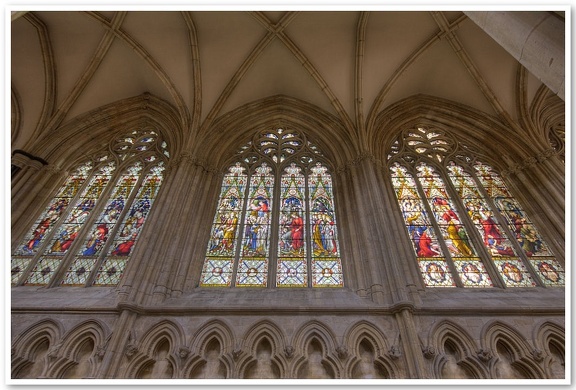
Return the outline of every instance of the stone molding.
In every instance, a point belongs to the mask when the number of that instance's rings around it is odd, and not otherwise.
[[[166,169],[167,173],[182,165],[188,165],[202,168],[206,172],[215,175],[221,173],[219,170],[209,165],[205,160],[198,157],[189,152],[183,152],[176,158],[170,161]]]
[[[524,170],[528,169],[538,164],[540,164],[546,161],[559,153],[556,150],[552,148],[546,150],[541,152],[534,156],[531,156],[516,164],[512,168],[502,171],[501,174],[504,177],[509,177],[512,175],[517,174]]]
[[[378,159],[371,153],[366,151],[359,154],[354,158],[348,161],[342,165],[336,168],[335,171],[337,174],[341,174],[350,170],[358,165],[364,161],[368,160],[370,162],[379,166],[383,166],[382,162]]]

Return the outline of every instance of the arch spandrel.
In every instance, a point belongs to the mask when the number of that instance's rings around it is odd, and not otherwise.
[[[276,96],[245,105],[236,109],[215,121],[208,132],[196,143],[193,153],[202,159],[208,161],[210,166],[224,167],[227,158],[235,153],[239,145],[243,145],[250,140],[255,131],[265,128],[282,127],[291,128],[303,133],[322,150],[326,157],[336,166],[340,166],[358,154],[356,143],[353,136],[347,132],[336,118],[309,104],[286,96]]]

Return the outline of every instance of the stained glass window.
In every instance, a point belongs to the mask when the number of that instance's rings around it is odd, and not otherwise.
[[[236,160],[224,176],[200,280],[200,286],[241,287],[343,287],[343,275],[338,242],[331,177],[320,151],[300,133],[277,129],[256,134],[253,140],[239,150]]]
[[[94,285],[117,285],[124,270],[132,248],[136,241],[160,186],[165,162],[168,155],[166,143],[152,130],[135,130],[114,140],[110,146],[111,154],[99,155],[79,165],[67,179],[12,255],[12,284],[77,286]]]
[[[502,179],[489,165],[476,160],[467,147],[461,145],[449,134],[442,130],[418,127],[407,131],[393,143],[388,159],[392,182],[409,237],[412,243],[424,284],[430,287],[492,287],[496,285],[503,287],[564,286],[564,270],[517,202],[508,191]]]

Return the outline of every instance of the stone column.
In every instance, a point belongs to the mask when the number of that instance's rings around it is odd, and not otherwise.
[[[414,316],[410,307],[405,306],[400,308],[395,314],[397,320],[405,356],[407,378],[420,379],[425,379],[429,376],[426,372],[424,359],[420,342],[414,321]]]
[[[151,211],[148,217],[140,238],[140,244],[135,249],[131,256],[131,263],[125,272],[120,289],[120,300],[132,302],[138,304],[142,304],[145,297],[151,295],[154,284],[154,277],[157,273],[158,268],[169,262],[169,259],[160,256],[162,249],[171,242],[170,238],[182,227],[175,225],[170,226],[170,221],[174,216],[174,211],[181,201],[180,195],[185,189],[187,164],[183,164],[181,158],[175,162],[170,163],[164,173],[163,182]],[[136,267],[134,262],[140,262]]]
[[[389,216],[390,205],[386,195],[382,192],[381,177],[378,173],[377,163],[371,156],[362,156],[349,163],[340,176],[341,183],[337,186],[344,188],[345,203],[343,210],[348,220],[346,225],[350,231],[342,233],[350,235],[346,240],[351,240],[351,251],[345,260],[352,261],[358,288],[365,288],[370,290],[372,300],[377,303],[405,301],[409,298],[404,287],[406,278],[397,266],[398,251],[394,249],[398,246],[392,232],[394,228],[389,222]]]
[[[404,220],[398,209],[398,203],[391,180],[390,174],[387,168],[379,168],[377,178],[379,185],[379,198],[382,205],[382,210],[377,215],[384,230],[383,239],[386,256],[389,260],[385,264],[386,272],[390,286],[394,293],[394,303],[403,303],[407,302],[420,303],[419,291],[425,287],[423,283],[413,249],[413,245],[407,234]]]
[[[504,11],[500,12],[488,11],[465,11],[464,13],[550,89],[565,101],[565,23],[562,17],[555,12],[535,11]]]
[[[123,364],[125,356],[129,355],[136,347],[136,340],[130,339],[134,334],[133,330],[138,316],[137,314],[128,310],[123,310],[120,314],[110,338],[107,344],[107,348],[103,355],[99,370],[96,374],[97,378],[112,379],[116,379],[120,378],[120,374],[125,372],[126,368]]]
[[[18,172],[11,179],[11,192],[12,200],[18,193],[22,192],[20,190],[28,184],[31,176],[32,176],[40,170],[44,164],[40,161],[29,157],[23,154],[17,153],[12,156],[11,164],[16,166],[20,168]]]
[[[541,225],[549,226],[549,229],[552,236],[565,236],[565,186],[563,181],[558,177],[559,175],[553,173],[554,167],[550,164],[546,162],[547,158],[543,159],[529,158],[508,171],[504,171],[503,175],[507,180],[516,190],[513,194],[522,200],[521,204],[529,205],[533,212],[540,215]],[[529,213],[530,218],[534,216]]]
[[[198,165],[197,170],[195,175],[194,194],[190,194],[193,207],[188,220],[190,227],[185,240],[194,244],[187,245],[181,255],[181,257],[186,260],[175,263],[177,267],[173,270],[174,276],[171,280],[172,297],[180,296],[185,291],[190,291],[198,286],[204,261],[216,206],[222,181],[222,175],[212,170]]]
[[[155,280],[155,285],[152,300],[152,304],[158,304],[170,296],[179,296],[187,288],[185,284],[190,276],[194,279],[191,283],[197,283],[200,276],[199,272],[202,266],[207,243],[204,239],[209,235],[213,210],[205,206],[212,204],[210,194],[214,200],[218,197],[212,190],[220,185],[214,183],[215,172],[206,167],[204,163],[193,158],[189,157],[186,162],[185,180],[186,186],[182,186],[175,195],[180,206],[173,210],[174,214],[165,230],[173,229],[168,238],[173,242],[185,244],[178,247],[165,243],[162,249],[161,258],[172,259],[161,268]]]

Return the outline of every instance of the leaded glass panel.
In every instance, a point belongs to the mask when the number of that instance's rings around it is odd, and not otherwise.
[[[247,176],[244,172],[245,168],[238,163],[229,168],[229,172],[224,176],[221,189],[217,208],[212,227],[210,239],[208,246],[200,283],[201,286],[228,286],[231,284],[234,250],[236,243],[235,239],[238,229],[238,219],[241,214],[244,202],[245,192],[247,181]]]
[[[65,286],[89,285],[96,276],[96,285],[114,285],[119,281],[162,182],[165,157],[169,155],[166,142],[159,140],[158,134],[148,129],[132,131],[111,141],[106,147],[107,154],[94,154],[91,161],[80,166],[67,179],[43,214],[39,218],[28,236],[12,257],[12,283],[16,284],[25,277],[24,284],[43,285],[50,283],[59,267],[68,267],[59,284]],[[139,182],[139,192],[133,193]],[[108,188],[113,181],[116,186]],[[94,210],[98,210],[98,214],[92,215]],[[122,224],[117,224],[122,217]],[[98,276],[94,275],[99,268]]]
[[[451,273],[448,268],[441,246],[439,244],[425,207],[420,198],[415,180],[405,167],[396,163],[391,166],[392,180],[398,202],[400,206],[404,219],[406,228],[413,246],[414,251],[417,257],[421,274],[426,285],[432,287],[451,287],[455,286]]]
[[[29,274],[25,282],[26,285],[46,285],[50,280],[59,266],[62,260],[62,257],[43,257],[36,263],[33,269]]]
[[[64,184],[52,200],[47,208],[40,216],[16,252],[15,255],[34,255],[38,250],[45,238],[67,209],[69,205],[75,197],[89,175],[93,167],[93,162],[88,162],[77,168],[73,174],[69,176]]]
[[[564,272],[561,266],[555,258],[554,255],[531,221],[517,202],[510,194],[506,186],[500,177],[490,166],[477,162],[474,166],[478,177],[484,188],[486,188],[488,194],[492,199],[498,210],[504,217],[510,230],[514,235],[519,246],[528,259],[540,279],[545,285],[552,286],[561,286],[565,284],[564,277]]]
[[[452,269],[458,273],[457,284],[466,287],[493,287],[490,277],[497,271],[500,276],[498,284],[508,287],[535,287],[539,281],[543,286],[562,286],[565,282],[564,270],[533,224],[509,192],[500,176],[488,165],[478,162],[469,153],[470,149],[445,131],[416,126],[403,132],[391,145],[388,156],[393,185],[404,220],[418,260],[420,270],[426,286],[444,286],[453,285],[449,275]],[[422,232],[433,233],[437,230],[441,236],[438,240],[432,235],[422,240]],[[417,170],[418,182],[413,180],[409,170]],[[432,211],[433,221],[427,216],[426,210]],[[448,156],[454,161],[445,161]],[[418,195],[423,194],[424,202]],[[454,199],[448,194],[455,194]]]
[[[273,131],[263,131],[255,135],[253,140],[239,149],[237,162],[223,179],[219,201],[200,278],[200,286],[266,287],[270,283],[277,287],[343,287],[343,278],[334,207],[334,200],[331,177],[324,166],[315,159],[322,153],[300,133],[279,128]],[[234,232],[228,240],[225,234],[226,231]]]
[[[279,234],[278,257],[305,258],[307,251],[306,245],[305,204],[305,180],[304,175],[300,173],[301,169],[294,164],[291,164],[282,176],[280,189],[281,197],[281,207],[279,220],[280,228]]]
[[[268,263],[270,228],[270,212],[272,205],[272,195],[274,184],[274,176],[271,175],[271,168],[264,163],[256,169],[254,174],[250,177],[250,183],[248,203],[245,214],[243,241],[236,283],[237,286],[257,286],[264,287],[267,285]]]
[[[87,187],[83,192],[80,198],[50,243],[44,254],[53,256],[55,255],[62,256],[69,250],[79,233],[80,229],[89,216],[109,182],[115,168],[114,164],[110,163],[100,168],[96,175],[91,178]]]

